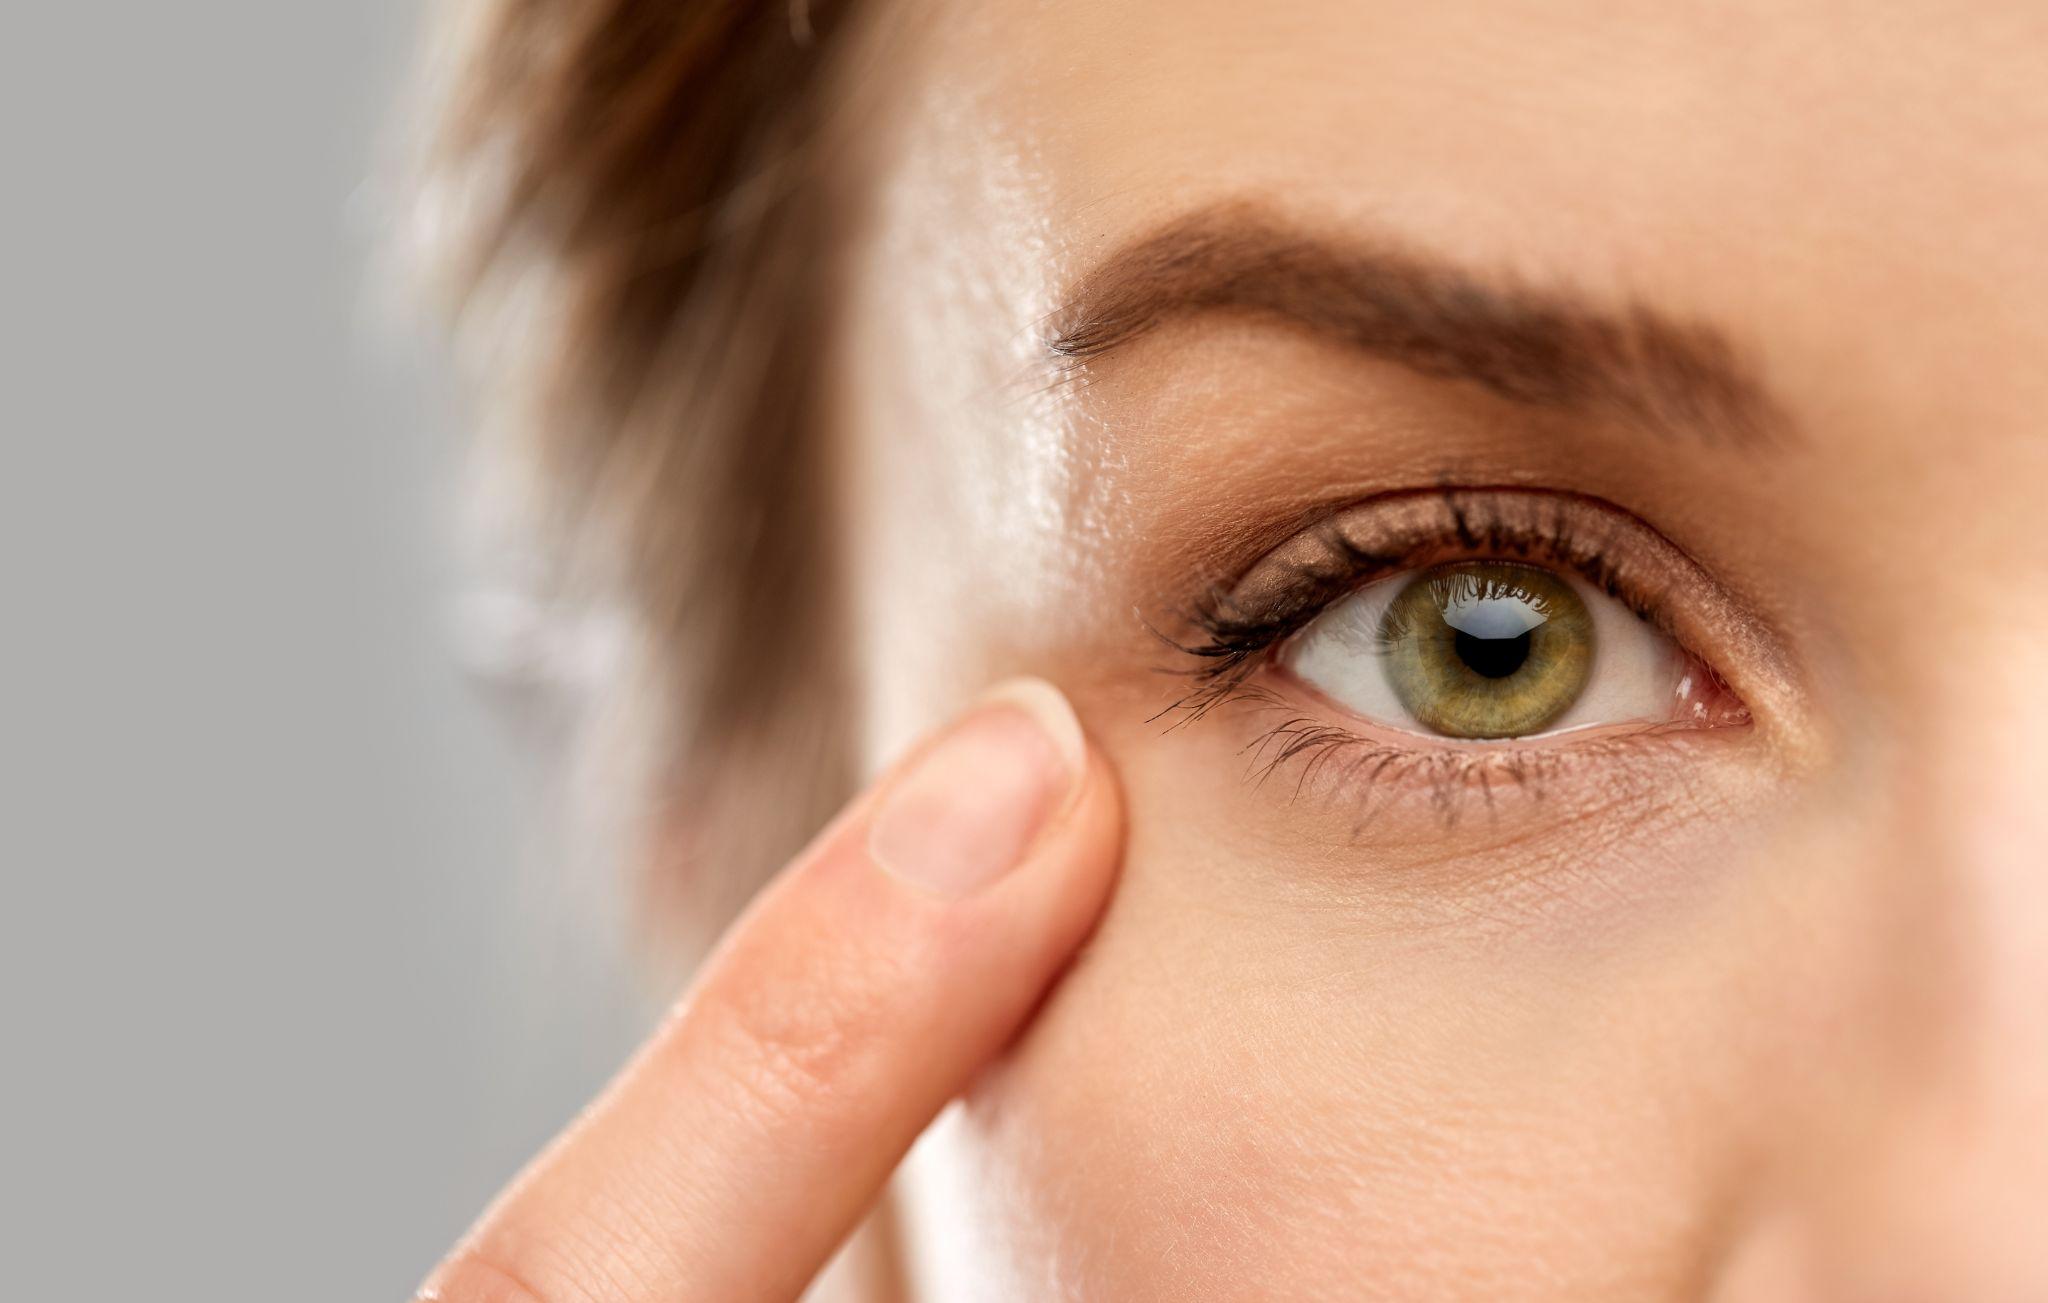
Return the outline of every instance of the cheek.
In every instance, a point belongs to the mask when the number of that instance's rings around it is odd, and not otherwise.
[[[1699,998],[1705,974],[1650,945],[1564,959],[1553,944],[1386,928],[1354,900],[1315,908],[1262,887],[1302,868],[1268,862],[1170,802],[1190,788],[1161,756],[1126,753],[1121,764],[1137,818],[1119,894],[1091,946],[1015,1050],[984,1078],[938,1144],[953,1172],[952,1198],[1016,1271],[1022,1297],[1062,1288],[1117,1297],[1209,1296],[1261,1282],[1293,1296],[1354,1297],[1364,1282],[1392,1296],[1628,1298],[1696,1294],[1712,1265],[1752,1139],[1771,1109],[1741,1064],[1705,1048],[1741,1042],[1721,1020],[1742,1003]]]

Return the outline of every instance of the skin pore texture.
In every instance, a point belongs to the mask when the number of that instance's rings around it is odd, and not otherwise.
[[[994,678],[1027,671],[1058,681],[1122,778],[1130,832],[1118,891],[1097,932],[1029,1030],[915,1152],[897,1185],[898,1221],[915,1282],[933,1297],[2044,1298],[2048,1269],[2033,1226],[2048,1191],[2048,556],[2038,520],[2048,445],[2048,18],[2025,4],[1659,6],[992,0],[885,8],[852,70],[878,86],[847,164],[863,194],[834,371],[839,537],[869,770]],[[1445,491],[1486,491],[1534,522],[1563,497],[1627,519],[1627,530],[1575,525],[1571,544],[1648,578],[1631,594],[1747,708],[1741,725],[1460,751],[1351,718],[1260,661],[1208,710],[1173,709],[1201,689],[1188,614],[1323,518]],[[1350,263],[1387,256],[1518,304],[1487,319],[1528,322],[1531,300],[1615,322],[1647,311],[1739,372],[1771,415],[1729,430],[1721,403],[1583,401],[1490,382],[1459,361],[1223,292],[1158,305],[1131,337],[1077,359],[1051,346],[1105,266],[1171,230],[1280,233]],[[1256,763],[1277,700],[1284,715],[1346,730],[1380,765]],[[1612,334],[1516,363],[1551,375]],[[1616,353],[1639,380],[1652,349]]]

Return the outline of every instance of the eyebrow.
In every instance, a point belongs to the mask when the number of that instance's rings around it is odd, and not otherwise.
[[[1294,226],[1256,207],[1229,205],[1198,210],[1128,243],[1085,274],[1053,320],[1050,348],[1060,358],[1080,362],[1099,358],[1172,321],[1209,312],[1235,311],[1277,318],[1432,377],[1470,382],[1511,401],[1536,407],[1612,414],[1663,431],[1757,443],[1783,432],[1782,410],[1718,329],[1632,302],[1615,311],[1566,292],[1534,288],[1501,277],[1487,277],[1380,241],[1335,239]]]

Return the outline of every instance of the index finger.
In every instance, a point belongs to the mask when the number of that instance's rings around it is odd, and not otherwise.
[[[420,1297],[446,1303],[526,1303],[795,1297],[858,1221],[920,1130],[1014,1035],[1103,907],[1118,855],[1122,817],[1114,781],[1056,688],[1022,679],[992,693],[854,805],[775,881],[731,932],[675,1013],[589,1110],[515,1182],[425,1286]]]

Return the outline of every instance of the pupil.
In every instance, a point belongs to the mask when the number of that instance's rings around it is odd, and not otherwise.
[[[1456,630],[1453,641],[1454,649],[1463,663],[1475,673],[1489,679],[1505,678],[1519,670],[1528,657],[1531,641],[1530,630],[1511,638],[1483,638]]]

